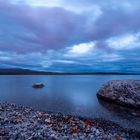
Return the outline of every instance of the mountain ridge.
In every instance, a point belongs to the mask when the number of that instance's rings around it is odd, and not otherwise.
[[[122,72],[53,72],[41,71],[37,71],[28,69],[16,68],[1,68],[0,71],[0,75],[140,75],[139,73],[122,73],[124,72],[120,73]]]

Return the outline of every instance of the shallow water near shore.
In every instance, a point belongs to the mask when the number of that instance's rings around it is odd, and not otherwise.
[[[77,75],[71,76],[73,75],[65,76],[28,76],[23,75],[21,76],[17,75],[13,75],[9,76],[3,75],[5,76],[0,76],[0,100],[3,101],[11,102],[27,106],[30,106],[36,109],[39,109],[47,111],[56,112],[60,112],[66,114],[71,114],[91,118],[95,118],[100,117],[117,123],[124,127],[140,130],[140,117],[133,116],[125,109],[114,106],[112,103],[110,104],[98,100],[96,96],[97,92],[103,84],[110,80],[125,79],[133,79],[140,80],[140,75],[81,75],[75,76]],[[45,84],[45,87],[41,89],[36,89],[32,88],[32,84],[40,82]],[[131,110],[134,111],[136,110]]]

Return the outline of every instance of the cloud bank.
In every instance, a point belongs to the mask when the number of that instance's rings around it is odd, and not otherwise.
[[[31,0],[26,1],[18,0],[0,0],[0,50],[1,52],[0,57],[1,67],[9,65],[14,66],[29,68],[31,69],[61,71],[99,71],[104,69],[105,65],[109,65],[106,70],[121,71],[123,68],[123,64],[127,66],[128,71],[132,71],[132,64],[137,67],[137,71],[140,70],[138,65],[139,61],[138,56],[140,48],[139,42],[140,40],[140,22],[139,18],[140,2],[137,0],[133,1],[129,0],[120,1],[114,0],[101,1],[93,0],[73,0],[69,1],[63,0],[37,0],[39,1]],[[132,62],[131,67],[126,62]],[[20,58],[21,63],[16,61]],[[74,68],[70,69],[72,65]]]

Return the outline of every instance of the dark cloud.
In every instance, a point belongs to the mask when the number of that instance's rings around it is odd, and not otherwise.
[[[99,1],[92,1],[88,0],[88,1],[81,0],[81,2],[76,2],[72,1],[74,6],[74,3],[78,3],[81,5],[87,4],[94,5],[98,5],[102,11],[101,16],[97,20],[92,22],[93,17],[91,13],[85,13],[78,14],[73,11],[67,10],[61,7],[39,7],[33,8],[29,6],[25,5],[13,5],[6,2],[1,3],[0,7],[1,9],[0,11],[8,16],[10,16],[16,20],[18,24],[28,29],[34,36],[29,36],[24,33],[24,31],[20,30],[18,35],[14,39],[19,39],[27,42],[27,47],[28,45],[29,50],[34,51],[37,49],[37,52],[40,48],[40,51],[50,48],[54,49],[61,48],[73,45],[81,42],[96,41],[103,43],[103,39],[105,41],[111,37],[118,36],[122,34],[139,32],[140,28],[140,21],[137,20],[140,8],[140,7],[136,7],[130,4],[131,8],[130,9],[123,6],[127,1],[122,2],[122,5],[113,5],[109,8],[110,4],[107,4],[102,1],[98,2]],[[39,44],[38,49],[35,47],[33,49],[32,45],[29,45],[28,42]],[[118,4],[118,2],[114,1],[110,1],[111,4]],[[97,12],[93,10],[92,13]],[[20,47],[23,51],[23,47]]]
[[[55,49],[65,47],[75,43],[80,43],[81,39],[81,35],[83,31],[83,24],[81,24],[81,21],[84,21],[84,17],[67,10],[65,10],[62,8],[55,7],[53,8],[33,8],[25,6],[13,7],[11,4],[11,7],[3,7],[4,12],[9,16],[17,20],[17,23],[20,23],[22,27],[23,26],[27,28],[31,32],[34,34],[34,37],[22,34],[26,34],[22,31],[23,30],[19,31],[19,35],[17,35],[17,39],[21,39],[27,42],[37,43],[38,44],[44,46],[44,49],[48,48],[52,48]],[[10,8],[10,12],[6,11]],[[42,48],[43,47],[39,48],[42,49]]]
[[[139,32],[140,28],[140,22],[138,19],[137,21],[139,10],[133,11],[134,12],[128,11],[123,10],[125,9],[107,9],[103,14],[94,24],[92,31],[91,36],[93,36],[93,38],[98,40],[103,39],[107,39],[114,36],[118,36],[124,34],[130,33],[134,33]]]
[[[86,58],[84,62],[85,64],[89,61],[91,65],[95,60],[103,61],[102,55],[101,57],[102,52],[114,54],[114,56],[110,59],[119,59],[115,57],[118,52],[115,48],[113,49],[109,46],[107,41],[113,37],[117,38],[127,34],[136,34],[140,32],[140,19],[139,21],[140,2],[137,0],[133,1],[129,0],[118,1],[118,0],[79,0],[70,0],[72,1],[60,0],[61,4],[59,6],[49,7],[42,6],[37,7],[33,7],[28,5],[23,4],[11,4],[11,0],[3,1],[5,0],[0,0],[0,51],[12,53],[16,53],[17,55],[13,61],[17,61],[18,55],[26,54],[26,59],[20,58],[24,61],[22,65],[29,65],[34,62],[28,60],[34,59],[38,60],[36,66],[39,65],[43,61],[51,61],[50,59],[57,60],[61,59],[66,60],[67,58],[63,57],[64,53],[68,53],[64,50],[78,44],[91,42],[95,42],[95,48],[92,55],[88,56],[84,55]],[[50,50],[61,52],[59,56],[56,57],[53,53],[51,57],[44,60],[44,56],[48,57],[46,52]],[[126,53],[125,47],[118,53],[124,58],[127,56],[134,57],[138,55],[137,51],[135,56],[130,55],[128,52]],[[32,52],[36,53],[40,52],[42,56],[39,58],[35,58],[35,53],[32,59],[28,57]],[[82,60],[82,56],[69,59],[76,63]],[[60,64],[59,62],[56,66],[52,64],[54,68]],[[53,64],[58,61],[52,61]],[[81,69],[83,68],[82,64],[78,64],[81,65]],[[136,51],[136,49],[132,47],[133,50]],[[10,59],[7,63],[10,64]],[[19,66],[21,64],[15,63]],[[94,55],[95,52],[98,55]],[[135,60],[136,59],[131,59],[132,61]],[[4,60],[6,64],[7,60]],[[66,63],[64,67],[67,67]],[[63,63],[61,66],[65,64]]]
[[[108,53],[111,53],[115,51],[114,49],[109,47],[107,43],[108,42],[103,41],[105,40],[101,41],[102,40],[98,41],[97,40],[96,47],[99,49],[104,50]]]

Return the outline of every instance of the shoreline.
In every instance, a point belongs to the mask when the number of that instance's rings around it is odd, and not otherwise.
[[[84,118],[70,115],[64,115],[60,113],[56,113],[46,112],[41,111],[32,109],[32,108],[5,102],[0,102],[0,139],[10,139],[14,140],[17,139],[23,139],[22,140],[26,139],[33,140],[31,139],[52,140],[60,140],[58,139],[66,140],[64,139],[71,140],[71,139],[76,140],[80,139],[83,140],[95,139],[100,140],[101,139],[112,140],[112,139],[119,140],[123,139],[125,140],[129,139],[136,140],[140,139],[140,131],[133,130],[120,127],[119,125],[114,123],[110,121],[104,120],[99,118],[91,119]]]

